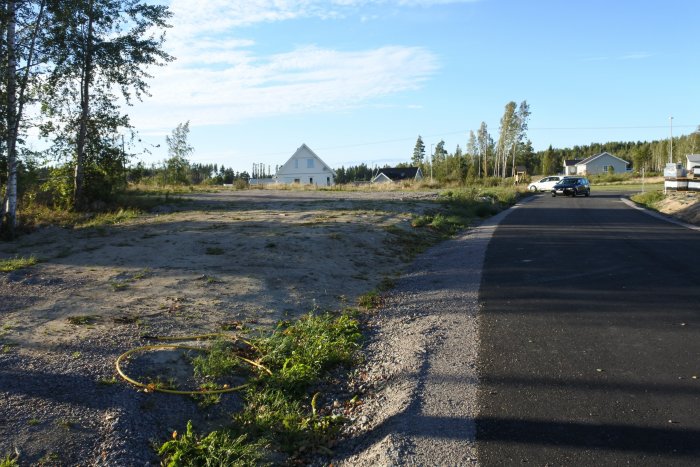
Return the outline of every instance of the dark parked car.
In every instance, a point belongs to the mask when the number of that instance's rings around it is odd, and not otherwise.
[[[554,197],[559,193],[569,196],[585,195],[586,197],[590,196],[590,184],[586,177],[565,177],[552,188],[552,196]]]

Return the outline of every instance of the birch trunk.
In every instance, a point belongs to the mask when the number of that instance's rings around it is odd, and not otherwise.
[[[7,172],[8,180],[3,204],[1,228],[9,238],[14,238],[16,225],[17,188],[16,137],[12,136],[17,134],[16,89],[16,71],[15,38],[16,21],[15,14],[15,2],[9,1],[7,5],[7,18],[8,18],[6,43],[8,63],[6,80],[7,106],[7,139],[6,143],[7,151]]]
[[[92,75],[93,18],[93,3],[91,0],[88,5],[88,21],[85,48],[85,56],[81,79],[81,111],[79,123],[79,131],[77,140],[75,173],[74,176],[74,191],[73,208],[78,211],[86,209],[87,204],[85,197],[85,179],[84,175],[85,167],[85,151],[89,113],[90,95],[90,86]]]

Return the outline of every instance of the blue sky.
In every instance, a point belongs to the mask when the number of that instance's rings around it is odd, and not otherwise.
[[[333,168],[364,163],[373,166],[409,161],[419,133],[428,148],[443,139],[449,152],[466,145],[469,133],[485,121],[493,138],[497,139],[499,122],[507,102],[528,100],[531,112],[528,136],[536,150],[611,141],[667,139],[673,115],[673,135],[690,134],[700,123],[699,1],[695,0],[568,0],[170,0],[173,27],[167,31],[166,50],[178,59],[166,67],[152,70],[151,96],[128,110],[151,154],[136,157],[148,164],[166,159],[165,137],[180,123],[190,120],[190,142],[195,149],[191,162],[213,163],[251,172],[252,164],[282,165],[304,142]]]

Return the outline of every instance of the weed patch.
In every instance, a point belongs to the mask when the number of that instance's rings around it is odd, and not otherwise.
[[[665,195],[664,195],[663,191],[648,191],[650,192],[640,193],[632,196],[631,198],[634,202],[642,205],[648,208],[656,210],[657,204],[664,199]]]
[[[261,372],[252,378],[244,395],[244,409],[234,415],[234,424],[229,428],[212,432],[205,436],[196,435],[190,422],[183,435],[173,434],[173,439],[164,443],[159,450],[164,465],[262,465],[274,458],[277,462],[280,452],[290,456],[290,461],[295,462],[314,452],[327,452],[342,422],[342,417],[322,415],[316,410],[317,394],[312,396],[309,391],[312,386],[320,383],[328,371],[339,366],[353,363],[361,336],[358,322],[351,314],[333,315],[329,313],[318,315],[309,313],[294,323],[282,322],[271,335],[251,339],[251,352],[255,353],[259,362],[272,372]],[[208,355],[193,363],[198,374],[228,376],[241,370],[232,355],[231,342],[216,342]]]
[[[79,315],[75,316],[71,316],[66,319],[70,324],[77,325],[89,325],[93,324],[98,320],[98,316],[88,315]]]
[[[33,256],[27,258],[21,257],[0,260],[0,272],[12,272],[21,269],[29,267],[37,264],[38,260]]]

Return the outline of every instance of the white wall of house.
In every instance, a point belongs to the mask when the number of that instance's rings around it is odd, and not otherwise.
[[[576,173],[580,175],[587,175],[604,174],[609,172],[609,168],[612,167],[613,173],[626,173],[628,162],[621,159],[606,152],[605,152],[595,156],[585,159],[576,165]]]
[[[690,155],[686,155],[686,168],[689,172],[693,172],[695,168],[700,168],[700,154],[688,154]]]
[[[335,184],[335,174],[306,144],[302,144],[285,164],[279,168],[274,178],[277,183],[290,184],[296,183],[304,185],[331,186]]]

